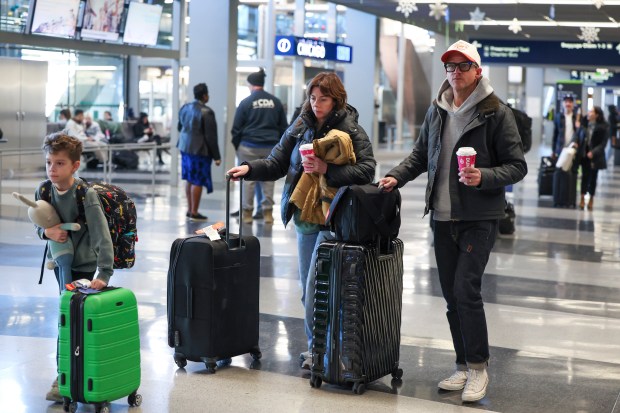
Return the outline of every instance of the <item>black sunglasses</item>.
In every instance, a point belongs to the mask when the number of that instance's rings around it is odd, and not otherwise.
[[[477,64],[474,62],[468,61],[470,62],[452,63],[444,63],[444,67],[447,73],[448,72],[455,72],[456,68],[458,67],[460,72],[466,72],[470,70],[472,66],[472,65],[476,65],[477,68]]]

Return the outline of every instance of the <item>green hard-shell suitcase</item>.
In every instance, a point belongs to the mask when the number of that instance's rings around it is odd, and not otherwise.
[[[140,406],[142,398],[137,392],[141,380],[140,359],[140,347],[137,302],[135,296],[130,290],[122,288],[110,288],[95,294],[84,294],[80,292],[65,291],[60,299],[58,362],[58,381],[59,391],[64,400],[64,410],[73,412],[77,411],[77,402],[95,404],[97,413],[109,413],[109,402],[128,396],[129,406]]]

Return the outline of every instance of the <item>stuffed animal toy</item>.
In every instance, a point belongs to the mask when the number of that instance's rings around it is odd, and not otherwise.
[[[70,236],[66,242],[62,243],[51,240],[48,241],[49,251],[53,260],[51,267],[48,262],[48,268],[58,267],[59,271],[59,280],[61,293],[65,288],[65,284],[72,282],[71,269],[74,252],[74,247]],[[60,217],[53,206],[49,202],[42,200],[33,201],[18,193],[13,191],[12,195],[17,199],[28,206],[28,215],[32,223],[39,227],[47,229],[61,223]],[[59,227],[66,231],[77,231],[82,227],[76,223],[64,223]]]

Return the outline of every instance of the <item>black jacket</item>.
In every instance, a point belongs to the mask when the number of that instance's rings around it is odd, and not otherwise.
[[[591,151],[594,157],[590,160],[592,169],[606,169],[607,166],[605,152],[605,148],[607,144],[609,133],[609,125],[606,123],[596,122],[592,129],[592,133],[589,143],[587,139],[588,133],[588,126],[582,125],[574,135],[572,141],[578,144],[575,166],[577,166],[587,155],[587,151]]]
[[[354,184],[368,184],[374,179],[376,163],[373,152],[371,143],[365,131],[357,124],[358,112],[348,104],[344,110],[332,112],[319,132],[315,131],[316,118],[313,113],[302,113],[296,122],[288,128],[272,151],[268,158],[249,162],[250,172],[244,177],[249,180],[274,181],[286,175],[286,178],[282,193],[281,212],[283,223],[287,225],[297,207],[289,202],[290,198],[303,172],[303,168],[299,151],[299,146],[325,136],[329,130],[334,129],[342,130],[350,135],[356,157],[356,165],[340,165],[328,164],[326,176],[327,184],[332,187],[339,187]]]
[[[177,147],[181,152],[194,155],[209,156],[216,161],[221,159],[218,142],[217,126],[214,113],[211,108],[198,100],[186,104],[179,111],[178,131],[180,132]]]
[[[491,94],[477,105],[474,117],[465,128],[458,140],[451,157],[449,188],[451,204],[451,220],[471,220],[498,219],[504,217],[505,197],[505,186],[518,182],[527,174],[527,165],[524,158],[523,149],[514,118],[509,108],[500,101],[495,95]],[[433,208],[434,187],[441,146],[443,127],[447,113],[434,102],[427,112],[418,138],[410,155],[386,175],[397,178],[399,188],[423,173],[428,171],[428,179],[425,198],[426,204],[424,215]],[[459,182],[456,154],[458,147],[473,147],[477,151],[475,167],[481,170],[481,183],[479,187],[469,187]]]
[[[236,150],[241,142],[245,142],[272,147],[276,145],[284,132],[288,126],[286,116],[282,104],[278,98],[263,90],[255,90],[250,96],[241,101],[235,113],[233,125],[231,130],[233,147],[234,146]]]

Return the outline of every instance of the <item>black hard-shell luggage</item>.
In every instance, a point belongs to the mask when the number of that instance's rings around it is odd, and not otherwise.
[[[402,304],[403,274],[403,244],[401,240],[395,239],[387,245],[385,253],[380,253],[378,246],[365,246],[335,241],[327,241],[320,244],[317,253],[312,357],[311,386],[319,388],[323,381],[341,385],[352,384],[354,393],[360,394],[364,392],[366,384],[389,374],[399,381],[403,373],[399,366],[400,333]]]
[[[168,345],[175,348],[174,357],[175,363],[182,369],[189,361],[204,362],[209,373],[215,373],[216,361],[248,353],[256,360],[260,359],[259,336],[260,243],[255,236],[242,236],[242,224],[239,228],[239,235],[229,234],[230,180],[227,176],[226,215],[226,240],[211,241],[205,236],[195,236],[175,240],[171,249],[168,277]]]
[[[555,159],[546,156],[541,158],[541,164],[539,168],[538,175],[538,196],[549,195],[549,196],[553,195],[553,177],[555,170]]]
[[[553,201],[554,207],[563,207],[574,208],[576,205],[576,196],[577,174],[571,171],[566,172],[559,168],[554,172],[553,185]]]

